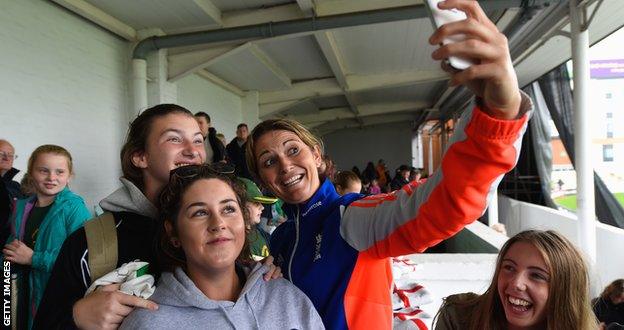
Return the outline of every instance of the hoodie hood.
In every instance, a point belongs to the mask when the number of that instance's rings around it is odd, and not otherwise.
[[[181,268],[177,267],[174,273],[168,272],[164,272],[161,276],[155,293],[150,299],[159,304],[177,307],[194,307],[207,310],[220,309],[242,303],[247,303],[254,307],[254,301],[259,289],[259,281],[269,268],[257,262],[252,269],[236,265],[237,269],[237,273],[242,273],[246,275],[246,280],[240,295],[237,299],[236,303],[229,301],[220,301],[210,299],[203,294]]]
[[[102,200],[99,204],[102,209],[112,212],[131,212],[154,219],[156,219],[158,215],[157,209],[145,196],[142,191],[131,182],[124,178],[120,178],[120,182],[124,185]]]

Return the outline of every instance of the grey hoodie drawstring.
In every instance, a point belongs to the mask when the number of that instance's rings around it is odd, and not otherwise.
[[[247,294],[244,294],[246,302],[250,308],[252,315],[256,324],[257,329],[260,330],[260,327],[259,322],[256,316],[256,314],[254,310],[254,306],[253,305],[249,299]]]
[[[236,329],[236,326],[225,309],[224,307],[219,304],[216,305],[218,305],[220,309],[223,313],[230,324],[232,325],[233,329]]]

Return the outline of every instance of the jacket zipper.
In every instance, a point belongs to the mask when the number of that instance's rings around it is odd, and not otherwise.
[[[288,268],[288,273],[290,281],[294,284],[294,280],[292,276],[292,265],[295,253],[298,245],[299,237],[299,224],[300,208],[301,207],[297,206],[297,214],[295,219],[296,233],[296,238],[294,247],[290,257]]]

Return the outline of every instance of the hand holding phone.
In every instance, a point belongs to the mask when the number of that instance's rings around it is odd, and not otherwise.
[[[424,3],[428,11],[429,16],[435,30],[446,24],[458,21],[464,20],[468,17],[464,12],[457,9],[453,9],[445,10],[438,8],[438,3],[444,0],[425,0]],[[455,56],[450,56],[448,59],[448,64],[458,70],[464,70],[475,64],[475,62],[469,59]],[[444,45],[464,41],[467,37],[463,34],[455,34],[443,39],[442,44]]]

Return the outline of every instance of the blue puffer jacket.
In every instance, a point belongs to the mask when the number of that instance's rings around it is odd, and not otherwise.
[[[54,203],[41,223],[33,251],[31,270],[29,281],[31,298],[30,299],[29,326],[42,297],[56,259],[64,240],[73,232],[82,226],[84,222],[92,217],[81,197],[72,192],[67,187],[56,196]],[[36,202],[36,195],[29,198],[18,200],[11,221],[11,234],[7,242],[8,243],[16,239],[23,240],[26,222]]]

